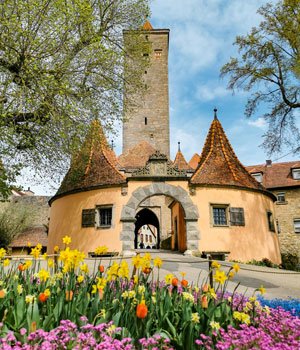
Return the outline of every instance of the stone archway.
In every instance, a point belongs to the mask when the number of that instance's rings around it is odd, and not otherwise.
[[[122,242],[122,247],[123,255],[132,255],[132,251],[134,248],[134,240],[135,220],[136,213],[140,203],[147,198],[156,195],[165,195],[173,198],[181,204],[185,214],[187,245],[187,250],[184,254],[192,254],[192,250],[198,250],[198,245],[200,237],[200,233],[197,224],[199,216],[197,207],[191,200],[187,192],[181,186],[175,186],[165,183],[159,182],[136,189],[132,194],[128,202],[123,207],[121,215],[122,231],[120,235],[120,239]]]

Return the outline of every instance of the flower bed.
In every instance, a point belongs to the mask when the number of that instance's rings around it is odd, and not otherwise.
[[[58,262],[44,255],[47,267],[42,268],[40,264],[40,246],[33,248],[31,252],[32,260],[15,264],[4,258],[5,251],[0,249],[0,323],[1,349],[116,349],[214,349],[238,348],[233,344],[243,344],[242,349],[249,349],[252,339],[254,344],[277,343],[278,339],[290,349],[294,349],[295,344],[300,341],[300,329],[299,318],[286,311],[270,309],[262,306],[255,296],[248,299],[238,294],[229,295],[226,291],[227,282],[239,271],[237,263],[225,273],[215,261],[212,265],[211,271],[215,284],[210,286],[206,280],[199,286],[191,286],[182,273],[181,278],[168,274],[163,281],[158,277],[163,262],[158,258],[153,260],[149,254],[133,257],[131,269],[125,260],[114,261],[106,269],[101,263],[101,259],[96,260],[92,273],[84,261],[84,254],[77,250],[69,247],[71,241],[69,237],[64,237],[65,249],[58,252]],[[96,251],[97,255],[105,254],[107,248],[99,247]],[[272,328],[263,328],[263,325],[271,325],[279,331],[274,332]],[[256,291],[265,292],[262,287]],[[261,335],[255,336],[256,330]],[[238,340],[240,335],[243,341]]]

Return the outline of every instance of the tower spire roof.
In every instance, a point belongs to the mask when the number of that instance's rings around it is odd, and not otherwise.
[[[142,28],[144,30],[153,30],[153,26],[151,24],[147,19]]]
[[[178,150],[174,161],[174,165],[177,166],[179,170],[192,170],[192,169],[185,159],[185,158],[180,149],[180,142],[178,142]]]
[[[214,119],[211,124],[202,152],[198,166],[191,179],[191,184],[202,184],[223,185],[227,185],[257,189],[264,189],[263,186],[254,179],[240,162],[235,153],[224,131],[220,122],[215,115]]]
[[[98,120],[94,120],[91,124],[89,130],[80,150],[72,160],[70,168],[65,177],[56,195],[59,195],[64,193],[106,185],[115,185],[125,183],[127,179],[117,170],[117,159],[115,154],[109,145],[105,136],[101,125]]]

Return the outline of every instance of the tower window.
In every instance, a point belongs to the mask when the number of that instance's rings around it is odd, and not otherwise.
[[[156,59],[160,59],[162,54],[162,50],[160,49],[158,50],[154,50],[154,55]]]
[[[147,125],[147,117],[145,117],[145,125]]]
[[[146,69],[144,73],[147,74],[147,70]]]
[[[113,209],[111,205],[107,206],[99,206],[97,207],[98,221],[97,226],[101,228],[108,228],[112,226],[112,209]]]
[[[149,53],[143,53],[143,57],[149,57]]]

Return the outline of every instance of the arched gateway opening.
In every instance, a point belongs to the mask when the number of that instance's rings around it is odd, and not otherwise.
[[[198,250],[199,248],[198,244],[200,237],[200,233],[198,229],[198,210],[190,198],[188,193],[181,187],[159,182],[150,185],[138,188],[132,194],[127,204],[123,206],[121,217],[122,227],[122,231],[120,237],[122,244],[123,255],[132,255],[132,251],[135,247],[135,233],[137,217],[136,217],[140,209],[140,204],[152,196],[160,196],[162,195],[170,198],[174,200],[174,203],[178,203],[178,210],[182,210],[183,215],[182,215],[185,226],[186,235],[185,240],[186,246],[186,250],[185,254],[191,254],[193,250]]]
[[[134,249],[158,249],[160,245],[160,228],[159,221],[155,213],[147,208],[144,208],[138,212],[136,216],[135,229],[135,236]]]

